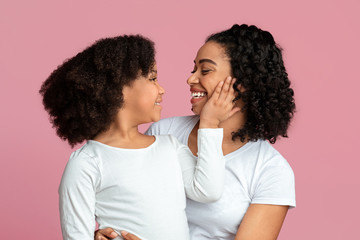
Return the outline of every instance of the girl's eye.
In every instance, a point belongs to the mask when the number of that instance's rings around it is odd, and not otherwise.
[[[191,70],[191,74],[194,74],[196,72],[195,68],[192,72]]]
[[[155,78],[150,78],[150,81],[157,81],[157,77],[153,77]]]

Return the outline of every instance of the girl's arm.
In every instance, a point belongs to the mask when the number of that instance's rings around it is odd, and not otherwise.
[[[194,156],[187,146],[180,144],[174,137],[173,140],[178,146],[177,153],[182,172],[182,177],[184,185],[186,196],[192,200],[204,203],[216,201],[221,197],[223,191],[225,167],[225,160],[223,155],[221,146],[223,133],[222,129],[198,129],[198,159]]]
[[[288,206],[273,205],[259,204],[251,204],[248,209],[240,225],[236,235],[235,240],[272,240],[277,239],[282,226],[284,220],[288,210]]]
[[[178,157],[182,171],[185,190],[187,197],[195,201],[206,203],[216,201],[221,197],[224,185],[225,161],[222,150],[223,129],[218,128],[220,123],[230,117],[235,113],[241,109],[235,108],[232,101],[235,98],[233,86],[234,81],[229,77],[224,81],[220,82],[212,95],[204,106],[200,115],[200,122],[197,139],[198,143],[198,156],[197,161],[187,146],[181,144],[178,150]]]
[[[70,240],[80,239],[85,240],[91,240],[94,238],[95,222],[95,191],[99,176],[97,167],[92,158],[83,153],[75,152],[72,155],[64,171],[59,189],[59,194],[60,216],[63,239]]]

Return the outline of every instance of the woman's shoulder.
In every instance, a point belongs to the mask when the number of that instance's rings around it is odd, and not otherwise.
[[[263,164],[261,165],[272,166],[276,166],[280,167],[291,168],[288,162],[282,154],[271,144],[267,141],[263,140],[258,140],[255,145],[256,145],[257,150],[259,158],[259,161]]]
[[[280,152],[275,149],[274,146],[267,141],[263,140],[258,140],[254,142],[249,142],[237,151],[234,153],[237,153],[229,156],[235,159],[240,159],[240,161],[235,161],[258,169],[260,168],[273,166],[274,167],[282,167],[291,169],[291,168],[288,162]]]
[[[192,115],[188,116],[178,116],[162,119],[159,121],[152,124],[146,132],[146,134],[151,135],[174,134],[173,133],[175,132],[182,131],[190,127],[195,125],[199,119],[199,115]]]
[[[162,126],[171,125],[174,127],[175,126],[181,125],[194,122],[195,120],[196,122],[199,120],[199,116],[197,115],[190,115],[188,116],[178,116],[162,119],[160,121],[153,123],[156,125]]]

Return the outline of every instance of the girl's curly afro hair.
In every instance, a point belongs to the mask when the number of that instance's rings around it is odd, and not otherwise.
[[[66,61],[55,70],[42,85],[39,92],[43,97],[43,103],[45,108],[50,115],[50,119],[60,138],[68,141],[72,147],[76,144],[91,139],[108,128],[113,121],[118,111],[122,107],[123,101],[123,96],[122,91],[124,86],[128,86],[139,76],[148,76],[155,63],[155,56],[154,43],[148,39],[138,35],[125,35],[112,38],[101,39],[72,58]]]
[[[271,143],[275,143],[278,136],[287,137],[287,130],[295,110],[294,95],[282,58],[281,50],[276,44],[273,37],[269,32],[261,30],[255,26],[249,26],[244,24],[240,26],[236,24],[229,29],[209,36],[206,42],[211,41],[218,43],[224,48],[227,55],[230,59],[233,77],[237,79],[233,87],[237,91],[238,95],[235,100],[242,99],[244,103],[244,108],[242,109],[246,114],[246,124],[236,132],[233,133],[233,140],[239,137],[242,142],[246,139],[250,141],[255,141],[259,139],[267,140]],[[238,88],[241,85],[246,91],[240,92]]]

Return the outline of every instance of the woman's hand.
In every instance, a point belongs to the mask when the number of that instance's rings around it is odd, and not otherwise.
[[[118,236],[118,234],[111,228],[107,228],[103,229],[100,229],[96,231],[95,232],[94,240],[105,240],[112,239]]]
[[[96,231],[95,230],[95,235],[94,240],[106,240],[115,238],[119,235],[111,228],[107,228],[103,229],[100,229]],[[121,231],[121,234],[124,239],[129,240],[141,240],[141,239],[134,235],[125,231]]]
[[[233,100],[235,97],[235,92],[233,86],[236,80],[228,76],[225,81],[221,81],[217,86],[214,92],[204,106],[201,112],[200,117],[200,124],[199,128],[218,128],[220,123],[233,115],[241,109],[235,106]]]

